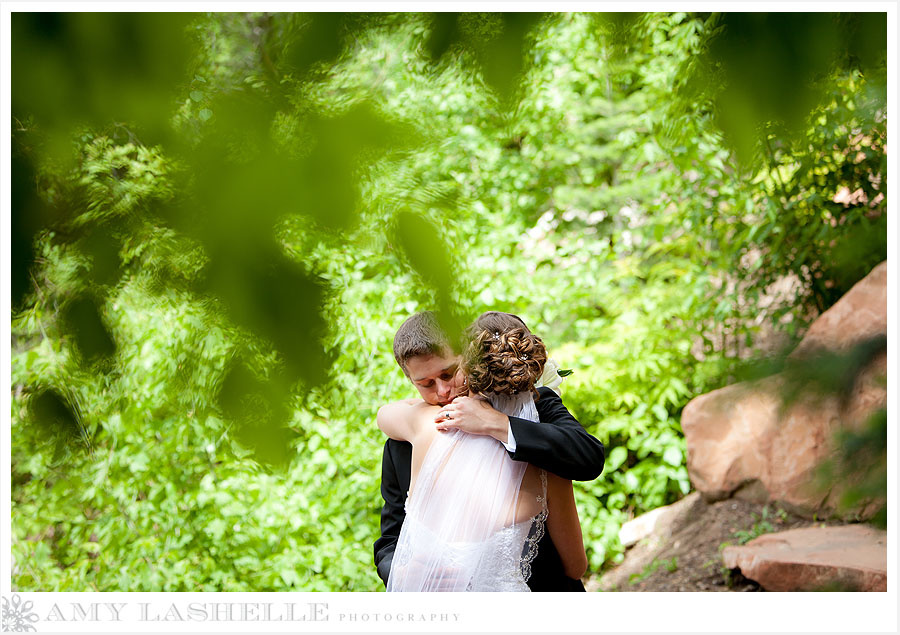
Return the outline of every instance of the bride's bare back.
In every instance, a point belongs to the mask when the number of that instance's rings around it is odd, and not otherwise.
[[[502,444],[490,436],[472,434],[456,429],[441,432],[436,429],[434,419],[438,409],[420,403],[410,402],[379,412],[379,426],[389,434],[412,443],[411,486],[406,502],[406,518],[398,541],[388,585],[389,591],[528,591],[527,581],[547,515],[546,474],[525,463],[512,460]],[[407,425],[389,423],[388,416],[407,419]]]
[[[396,403],[395,416],[407,418],[408,422],[405,431],[399,430],[400,426],[396,426],[395,433],[401,436],[412,445],[411,476],[408,494],[412,498],[418,477],[424,461],[435,440],[442,436],[452,436],[466,433],[459,431],[442,432],[437,430],[434,421],[436,414],[441,408],[437,406],[432,406],[418,400],[410,400]],[[523,464],[525,468],[522,474],[518,489],[520,493],[515,505],[510,506],[510,512],[504,520],[506,525],[528,520],[540,512],[540,498],[542,494],[542,485],[540,477],[540,470],[530,465]],[[454,474],[443,474],[450,457],[446,455],[441,465],[437,466],[434,478],[453,480]],[[494,444],[501,449],[501,444],[492,438],[484,437],[482,442]],[[478,497],[478,491],[474,491],[472,497]],[[382,425],[380,417],[378,425]]]

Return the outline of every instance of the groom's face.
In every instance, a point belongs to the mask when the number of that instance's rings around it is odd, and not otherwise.
[[[434,355],[425,355],[411,358],[407,363],[407,374],[425,402],[429,404],[442,406],[450,402],[458,394],[458,390],[462,382],[462,375],[459,369],[460,361],[458,356],[452,355],[445,357]]]

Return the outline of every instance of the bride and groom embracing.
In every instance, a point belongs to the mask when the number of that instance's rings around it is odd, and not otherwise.
[[[430,312],[417,313],[405,321],[394,337],[394,357],[422,397],[387,404],[378,411],[377,425],[388,436],[383,455],[381,492],[385,502],[381,515],[381,535],[374,546],[376,568],[388,591],[584,591],[580,579],[587,565],[571,480],[594,480],[604,468],[603,444],[586,432],[550,387],[536,387],[548,357],[542,341],[517,316],[489,310],[468,327],[460,346],[453,346]]]

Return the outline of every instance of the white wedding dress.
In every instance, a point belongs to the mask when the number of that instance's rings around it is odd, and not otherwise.
[[[537,545],[544,533],[547,514],[546,472],[510,458],[504,446],[492,437],[454,430],[437,434],[428,450],[406,503],[406,515],[397,544],[386,591],[529,591],[530,565],[537,553]],[[489,397],[493,407],[500,412],[533,421],[539,421],[532,394],[522,393],[517,395],[493,395]]]

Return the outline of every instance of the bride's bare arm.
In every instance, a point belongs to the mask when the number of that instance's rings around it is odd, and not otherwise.
[[[548,472],[548,503],[549,511],[547,521],[547,527],[551,538],[561,558],[566,575],[571,578],[578,579],[584,575],[588,564],[583,542],[582,532],[575,502],[572,482]]]
[[[378,410],[376,421],[379,428],[389,437],[396,440],[412,442],[421,427],[421,422],[431,410],[437,411],[436,407],[430,406],[420,399],[407,399],[386,404]]]

